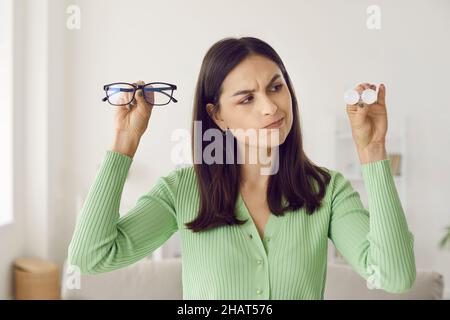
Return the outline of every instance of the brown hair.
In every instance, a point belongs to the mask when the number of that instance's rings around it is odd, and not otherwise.
[[[299,119],[297,99],[288,74],[280,57],[271,46],[259,39],[251,37],[241,38],[226,38],[219,41],[210,48],[204,57],[196,86],[192,123],[192,155],[195,160],[195,152],[203,156],[203,151],[208,144],[202,139],[196,138],[194,130],[195,121],[201,122],[203,132],[211,128],[220,129],[211,118],[206,109],[206,104],[211,103],[220,109],[219,98],[222,92],[222,83],[229,72],[248,56],[253,54],[265,56],[275,62],[281,70],[290,92],[292,99],[293,125],[283,144],[279,145],[279,169],[277,173],[269,176],[267,198],[270,211],[277,216],[282,215],[289,210],[296,210],[305,206],[308,214],[312,214],[320,205],[331,177],[327,169],[314,165],[304,153]],[[194,162],[194,168],[200,195],[200,203],[198,217],[184,225],[195,232],[206,230],[223,225],[242,224],[246,222],[235,218],[235,208],[240,186],[240,165],[237,160],[237,142],[227,129],[226,139],[234,139],[234,150],[227,149],[228,143],[223,145],[223,162],[208,164],[203,161],[199,164]],[[232,164],[226,163],[225,157],[234,157]],[[287,206],[283,206],[283,197],[287,198]]]

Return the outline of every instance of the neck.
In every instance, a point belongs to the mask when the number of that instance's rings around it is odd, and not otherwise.
[[[270,170],[270,167],[273,163],[274,154],[270,147],[264,147],[264,150],[261,150],[257,147],[250,146],[246,144],[244,145],[239,143],[239,149],[242,155],[244,154],[243,164],[241,164],[241,178],[240,187],[243,189],[253,189],[266,190],[267,186],[268,186],[269,176],[270,175],[266,173]],[[242,150],[245,150],[245,153],[242,153]]]

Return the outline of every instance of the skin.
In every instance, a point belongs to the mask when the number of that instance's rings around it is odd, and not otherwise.
[[[208,104],[207,109],[214,122],[223,130],[230,129],[235,136],[239,147],[247,155],[251,152],[259,152],[259,149],[263,149],[269,157],[273,156],[271,149],[283,143],[291,129],[293,120],[291,95],[281,71],[276,63],[262,56],[254,55],[246,58],[228,74],[223,83],[222,94],[219,100],[221,108],[216,114],[212,112],[214,105]],[[262,175],[260,170],[265,164],[260,162],[259,156],[256,163],[250,163],[246,160],[242,165],[241,195],[249,212],[253,219],[261,238],[264,238],[264,228],[271,214],[266,197],[259,196],[267,193],[268,175]],[[254,142],[232,129],[254,130],[258,139]],[[272,129],[263,129],[269,124],[281,118],[285,118],[280,128]],[[254,92],[235,96],[236,91],[256,89]],[[275,81],[270,82],[276,74],[280,75]],[[266,139],[259,139],[260,134],[265,135]],[[275,141],[270,139],[276,131]]]
[[[214,107],[211,103],[207,105],[207,109],[214,122],[223,130],[230,129],[236,138],[239,147],[245,155],[262,153],[273,157],[271,151],[273,147],[278,146],[284,142],[292,126],[293,116],[291,95],[281,71],[276,63],[265,57],[258,55],[253,55],[246,58],[227,75],[222,85],[222,93],[219,100],[220,107],[217,113],[212,112]],[[260,161],[259,156],[256,163],[250,163],[247,159],[242,166],[242,187],[263,190],[267,185],[269,175],[261,175],[260,169],[267,166],[266,162]],[[282,127],[275,129],[264,129],[264,127],[280,118],[284,117]],[[250,130],[256,134],[256,143],[249,139],[245,139],[245,130]],[[251,93],[234,95],[237,91],[256,89]],[[271,83],[272,78],[277,74],[281,76]],[[241,128],[244,132],[233,131]],[[259,139],[263,134],[266,139]],[[276,139],[272,141],[272,134]]]
[[[385,102],[386,92],[386,88],[384,84],[380,84],[378,88],[377,99],[375,103],[369,105],[365,104],[363,108],[353,105],[347,105],[346,109],[350,122],[353,140],[354,140],[359,158],[362,165],[381,160],[387,159],[387,152],[385,147],[385,143],[388,125],[386,101]],[[370,88],[376,90],[376,85],[369,83],[361,83],[354,88],[360,93],[364,90]]]
[[[292,126],[293,119],[291,95],[281,72],[276,63],[262,56],[253,55],[246,58],[228,74],[223,83],[219,109],[216,113],[212,104],[206,106],[209,114],[215,123],[223,130],[230,129],[235,136],[239,147],[247,154],[259,148],[265,149],[267,153],[271,154],[270,150],[284,142]],[[385,100],[386,89],[384,85],[380,85],[378,89],[377,101],[373,104],[362,107],[346,105],[353,138],[362,165],[387,158],[385,140],[387,129],[387,114]],[[268,176],[260,174],[261,163],[251,164],[246,160],[242,166],[241,193],[247,208],[254,221],[261,238],[264,238],[264,228],[271,214],[266,198],[259,195],[267,193]],[[258,139],[256,144],[235,133],[234,129],[263,131],[269,137],[275,130],[279,135],[276,143],[271,143],[268,137],[269,145]],[[284,116],[284,122],[279,129],[266,130],[262,128]],[[368,83],[361,83],[355,88],[359,93],[368,88],[376,89],[375,85]],[[255,89],[255,92],[242,95],[234,96],[235,92],[246,89]],[[275,74],[281,75],[276,81],[269,85],[270,81]],[[275,87],[281,83],[280,91]]]
[[[115,115],[115,126],[113,143],[111,145],[110,150],[127,155],[131,158],[133,158],[139,145],[141,137],[147,129],[152,112],[153,106],[146,102],[142,94],[142,90],[138,90],[136,93],[135,98],[132,105],[126,106],[118,106]],[[140,80],[134,84],[144,85],[144,81]],[[153,99],[153,94],[150,98]]]
[[[223,130],[229,128],[235,135],[238,145],[247,154],[261,148],[268,152],[274,147],[283,143],[291,129],[293,120],[291,96],[285,81],[276,63],[262,56],[254,55],[248,57],[237,66],[228,74],[223,83],[222,94],[219,100],[221,106],[217,112],[213,112],[214,106],[209,103],[206,107],[213,121]],[[347,105],[347,112],[350,122],[352,134],[361,163],[365,164],[376,161],[386,159],[385,139],[387,130],[387,112],[385,100],[386,90],[385,85],[379,85],[377,101],[373,104],[360,107]],[[116,112],[115,123],[115,135],[111,150],[133,157],[139,144],[140,138],[147,129],[152,110],[152,106],[145,102],[139,90],[136,95],[136,104],[131,107],[119,107]],[[268,175],[260,175],[263,163],[249,164],[246,160],[242,166],[241,194],[247,208],[255,223],[261,238],[264,236],[264,228],[271,214],[265,197],[259,196],[267,192]],[[233,129],[253,130],[266,135],[268,144],[258,139],[256,144],[237,133],[233,132]],[[278,129],[262,129],[267,125],[284,116],[283,125]],[[360,93],[367,88],[376,89],[375,85],[368,83],[361,83],[355,89]],[[255,92],[237,96],[233,96],[236,92],[245,89],[255,89]],[[278,133],[276,143],[269,139],[274,132]],[[270,81],[276,73],[281,77],[269,85]],[[137,83],[143,84],[143,80]]]

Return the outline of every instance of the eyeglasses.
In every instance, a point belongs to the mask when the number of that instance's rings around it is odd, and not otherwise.
[[[167,105],[171,101],[178,102],[173,96],[173,91],[177,89],[177,86],[172,84],[161,82],[153,82],[142,85],[138,85],[122,82],[118,82],[109,84],[103,86],[107,96],[102,99],[103,102],[108,101],[111,105],[118,106],[128,105],[135,101],[134,98],[137,90],[142,90],[144,99],[149,104],[158,106]]]

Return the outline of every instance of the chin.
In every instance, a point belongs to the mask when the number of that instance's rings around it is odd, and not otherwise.
[[[287,135],[286,135],[285,131],[280,129],[281,130],[272,130],[267,133],[265,137],[261,135],[259,138],[257,146],[253,145],[251,146],[253,146],[261,148],[271,148],[279,146],[283,144],[286,139]]]

